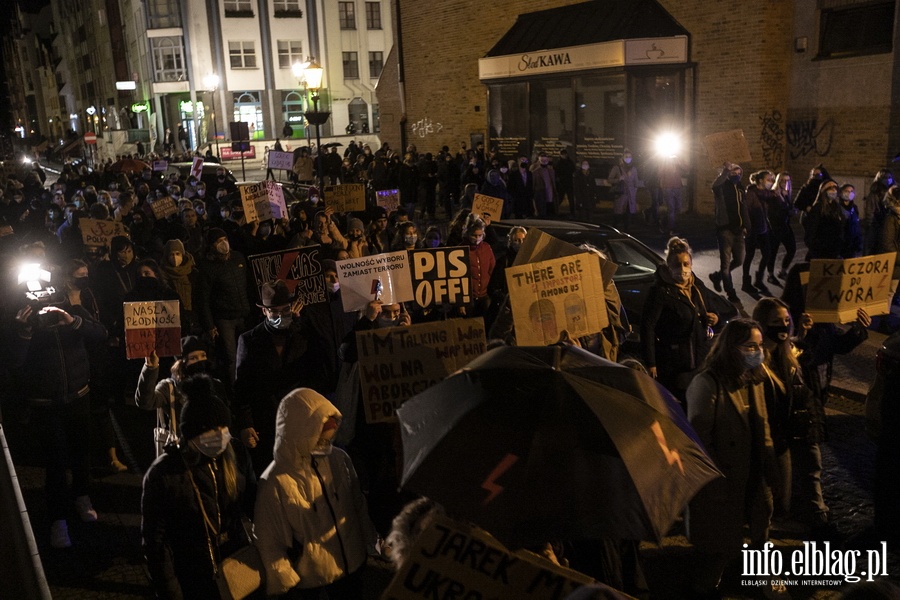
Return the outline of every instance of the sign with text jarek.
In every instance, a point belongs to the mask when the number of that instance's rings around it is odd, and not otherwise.
[[[366,193],[364,184],[341,184],[343,185],[326,186],[324,190],[325,192],[326,206],[330,207],[337,213],[341,213],[353,211],[365,211]]]
[[[599,332],[608,325],[600,261],[595,254],[583,253],[564,257],[506,268],[506,275],[516,335],[516,343],[520,346],[550,345],[557,342],[562,331],[566,330],[572,338]]]
[[[472,213],[482,217],[485,215],[492,221],[499,221],[502,215],[504,201],[503,199],[476,193],[473,200]]]
[[[154,349],[159,357],[181,356],[181,325],[178,299],[169,301],[123,302],[124,312],[126,355],[128,359],[148,357]]]
[[[857,320],[857,310],[862,307],[871,316],[888,314],[895,285],[892,278],[896,254],[894,252],[851,259],[815,259],[810,261],[809,281],[807,286],[805,311],[817,322],[847,323]]]
[[[423,308],[429,308],[435,306],[462,306],[471,302],[471,282],[469,268],[469,247],[452,247],[448,248],[422,249],[409,251],[413,292],[416,303]]]
[[[295,293],[304,306],[327,301],[323,268],[321,262],[321,246],[316,245],[249,256],[248,259],[257,285],[260,290],[263,284],[279,280],[284,280],[290,292]]]
[[[79,221],[79,227],[81,231],[84,245],[94,247],[109,247],[112,237],[122,235],[127,237],[129,235],[126,227],[122,222],[81,218]]]
[[[365,309],[369,302],[380,299],[384,305],[413,300],[413,293],[410,274],[408,251],[402,250],[394,252],[336,261],[344,311],[351,312]]]
[[[367,422],[371,423],[395,421],[397,409],[407,400],[461,368],[485,351],[486,337],[483,318],[469,319],[454,319],[414,325],[360,331],[356,333],[359,361],[359,374]]]
[[[400,195],[399,190],[395,189],[390,190],[380,190],[376,191],[376,202],[378,206],[385,208],[388,214],[398,209],[400,205]]]
[[[150,203],[150,207],[156,220],[166,219],[165,218],[178,212],[176,203],[172,197],[166,196],[167,197],[160,198]]]
[[[484,531],[438,516],[416,539],[408,557],[382,596],[383,600],[419,600],[433,596],[427,591],[440,589],[446,593],[438,597],[533,600],[563,600],[575,590],[594,581],[591,577],[563,567],[526,550],[510,551]]]
[[[284,197],[280,184],[269,180],[264,182],[249,184],[238,185],[242,204],[247,222],[262,221],[273,219],[280,219],[287,214]]]
[[[267,168],[274,169],[291,170],[293,166],[294,161],[292,152],[269,151],[268,156]]]

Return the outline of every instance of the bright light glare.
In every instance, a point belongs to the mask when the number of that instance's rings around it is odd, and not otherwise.
[[[659,135],[655,141],[655,150],[658,156],[673,157],[680,154],[682,147],[680,138],[675,133],[667,132]]]
[[[39,263],[26,263],[21,265],[18,274],[18,284],[27,283],[30,291],[36,291],[42,288],[40,281],[50,282],[50,275],[49,271],[42,269]],[[35,289],[31,288],[35,284],[39,286]]]

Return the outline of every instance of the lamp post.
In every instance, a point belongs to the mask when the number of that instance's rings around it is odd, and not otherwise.
[[[317,172],[319,180],[319,196],[321,200],[325,200],[324,187],[323,153],[321,148],[320,129],[321,125],[325,124],[330,116],[330,112],[318,110],[319,94],[321,87],[324,70],[314,59],[304,63],[294,63],[293,72],[298,78],[302,76],[306,83],[306,87],[311,93],[311,99],[313,103],[313,110],[303,113],[308,122],[316,127],[317,154]]]
[[[213,115],[214,137],[216,148],[216,155],[220,160],[219,141],[218,143],[217,128],[216,92],[220,81],[219,76],[213,72],[204,77],[204,85],[209,90],[212,95],[213,101]]]

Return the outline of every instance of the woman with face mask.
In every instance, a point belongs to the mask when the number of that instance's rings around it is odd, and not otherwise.
[[[711,327],[719,323],[718,315],[708,309],[708,298],[711,294],[699,278],[695,277],[692,270],[692,251],[686,240],[674,236],[667,244],[666,263],[657,269],[655,282],[648,292],[641,323],[641,339],[645,363],[651,375],[655,378],[683,403],[688,385],[702,363],[709,349],[713,331]]]
[[[846,183],[840,187],[839,192],[840,207],[843,213],[845,230],[844,228],[843,245],[840,255],[844,258],[854,258],[862,256],[863,250],[863,236],[859,211],[854,201],[856,195],[855,188],[852,184]]]
[[[255,479],[243,449],[233,444],[230,431],[231,415],[223,401],[215,395],[211,380],[201,374],[181,384],[187,400],[181,411],[178,442],[169,446],[147,471],[143,484],[141,537],[152,585],[158,598],[219,598],[215,574],[221,561],[249,543],[241,518],[249,514],[255,495]]]
[[[182,324],[182,333],[186,335],[192,332],[195,321],[194,317],[192,299],[193,289],[192,282],[195,275],[196,266],[193,255],[185,251],[183,243],[177,239],[171,239],[164,245],[160,267],[161,277],[167,286],[175,290],[180,301]]]
[[[762,170],[750,175],[750,184],[747,188],[744,199],[749,217],[745,239],[745,255],[742,267],[743,271],[742,290],[752,296],[771,295],[763,280],[765,268],[769,261],[770,241],[768,214],[768,204],[773,201],[775,195],[772,189],[774,185],[775,176],[770,171]],[[757,249],[760,253],[760,260],[756,270],[755,277],[751,279],[750,271]],[[776,279],[775,283],[780,287],[780,283]]]
[[[740,560],[744,525],[748,524],[751,548],[760,548],[768,539],[769,520],[772,513],[772,498],[767,485],[775,480],[774,448],[770,432],[763,382],[766,377],[764,339],[760,324],[748,319],[738,318],[728,322],[714,343],[703,369],[692,381],[687,391],[687,416],[704,447],[724,476],[707,484],[690,503],[687,522],[688,536],[696,551],[695,569],[691,576],[691,597],[712,597],[721,584],[722,574],[728,564]]]
[[[621,160],[612,168],[608,176],[608,180],[614,194],[614,223],[627,231],[630,227],[632,215],[637,214],[637,190],[639,178],[637,170],[634,165],[631,152],[626,149]]]
[[[820,185],[818,194],[804,221],[805,233],[805,239],[808,249],[807,259],[826,258],[842,258],[841,253],[844,247],[845,223],[844,213],[841,207],[839,187],[833,179],[825,179]]]
[[[795,213],[792,200],[792,179],[789,173],[782,171],[777,174],[773,188],[774,195],[770,199],[767,208],[770,231],[770,246],[769,259],[767,264],[768,276],[767,281],[780,287],[784,284],[776,279],[775,268],[776,257],[780,245],[784,246],[785,252],[777,277],[786,281],[788,269],[796,253],[796,242],[794,232],[791,225],[791,218]]]
[[[422,243],[419,239],[417,228],[414,222],[408,221],[399,225],[393,239],[391,246],[391,251],[404,250],[414,250],[422,247]]]
[[[579,169],[575,171],[573,178],[574,180],[574,204],[572,212],[577,218],[587,221],[591,221],[597,200],[598,188],[595,174],[591,171],[589,162],[586,159],[581,161]]]

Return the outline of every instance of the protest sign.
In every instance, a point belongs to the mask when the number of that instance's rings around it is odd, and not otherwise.
[[[130,359],[148,357],[154,349],[158,356],[181,356],[181,330],[179,300],[162,301],[130,302],[123,302],[125,331],[126,357]]]
[[[245,216],[247,222],[262,221],[281,218],[287,214],[283,192],[279,183],[268,180],[264,182],[238,185]]]
[[[563,600],[577,589],[595,581],[587,575],[555,564],[540,556],[526,550],[511,552],[487,532],[452,520],[444,516],[437,516],[417,538],[406,559],[382,596],[383,600],[420,600],[427,597],[438,597],[425,591],[441,589],[446,591],[439,597],[531,600]]]
[[[484,352],[486,345],[485,329],[483,318],[469,319],[453,319],[407,326],[383,328],[357,332],[360,383],[367,422],[371,423],[396,421],[396,409],[408,399],[442,380]]]
[[[583,253],[505,269],[518,346],[548,345],[557,342],[562,331],[566,330],[572,338],[599,332],[608,325],[600,262],[595,254]]]
[[[377,205],[383,207],[389,214],[399,208],[400,204],[400,197],[399,190],[395,189],[390,190],[380,190],[376,191],[376,201]]]
[[[294,162],[293,153],[291,152],[269,151],[268,156],[267,168],[274,169],[291,170]]]
[[[473,200],[472,213],[482,217],[486,216],[492,221],[499,221],[501,217],[504,203],[503,199],[476,193]]]
[[[737,163],[744,163],[752,161],[750,151],[743,130],[737,129],[728,131],[720,132],[705,136],[704,144],[711,166],[720,167],[724,162]]]
[[[421,308],[429,308],[433,306],[461,306],[471,302],[471,282],[469,268],[469,247],[454,247],[450,248],[422,249],[409,251],[412,285],[415,301]]]
[[[156,220],[164,219],[169,216],[178,212],[177,206],[173,198],[167,195],[166,197],[160,198],[150,203],[150,207]]]
[[[321,246],[315,245],[301,248],[296,248],[249,256],[248,258],[257,286],[261,290],[263,284],[283,279],[292,294],[296,293],[297,297],[304,306],[327,301],[323,268],[321,262]]]
[[[164,160],[153,160],[152,163],[152,170],[157,172],[166,171],[168,167],[168,161]]]
[[[530,228],[527,232],[526,238],[516,256],[514,266],[584,253],[584,250],[572,244],[559,239],[536,228]],[[605,285],[610,282],[618,267],[613,261],[600,258],[602,277]]]
[[[337,213],[365,210],[366,197],[365,186],[362,184],[341,184],[343,185],[326,186],[324,190],[325,192],[326,206],[330,207]]]
[[[201,177],[202,173],[202,169],[204,161],[203,157],[198,156],[193,158],[192,167],[190,171],[190,176],[194,178],[199,181]]]
[[[113,237],[121,235],[129,236],[126,226],[121,222],[83,218],[79,220],[79,227],[81,231],[84,245],[94,247],[109,247],[110,241]]]
[[[365,309],[370,301],[381,300],[385,305],[412,300],[413,296],[409,265],[409,258],[406,250],[399,251],[337,261],[338,275],[342,296],[342,301],[345,313]]]
[[[815,322],[845,323],[857,320],[857,309],[862,308],[871,316],[889,314],[894,287],[892,278],[896,254],[892,252],[850,259],[814,259],[810,261],[809,278],[806,293],[805,312],[809,313]]]

